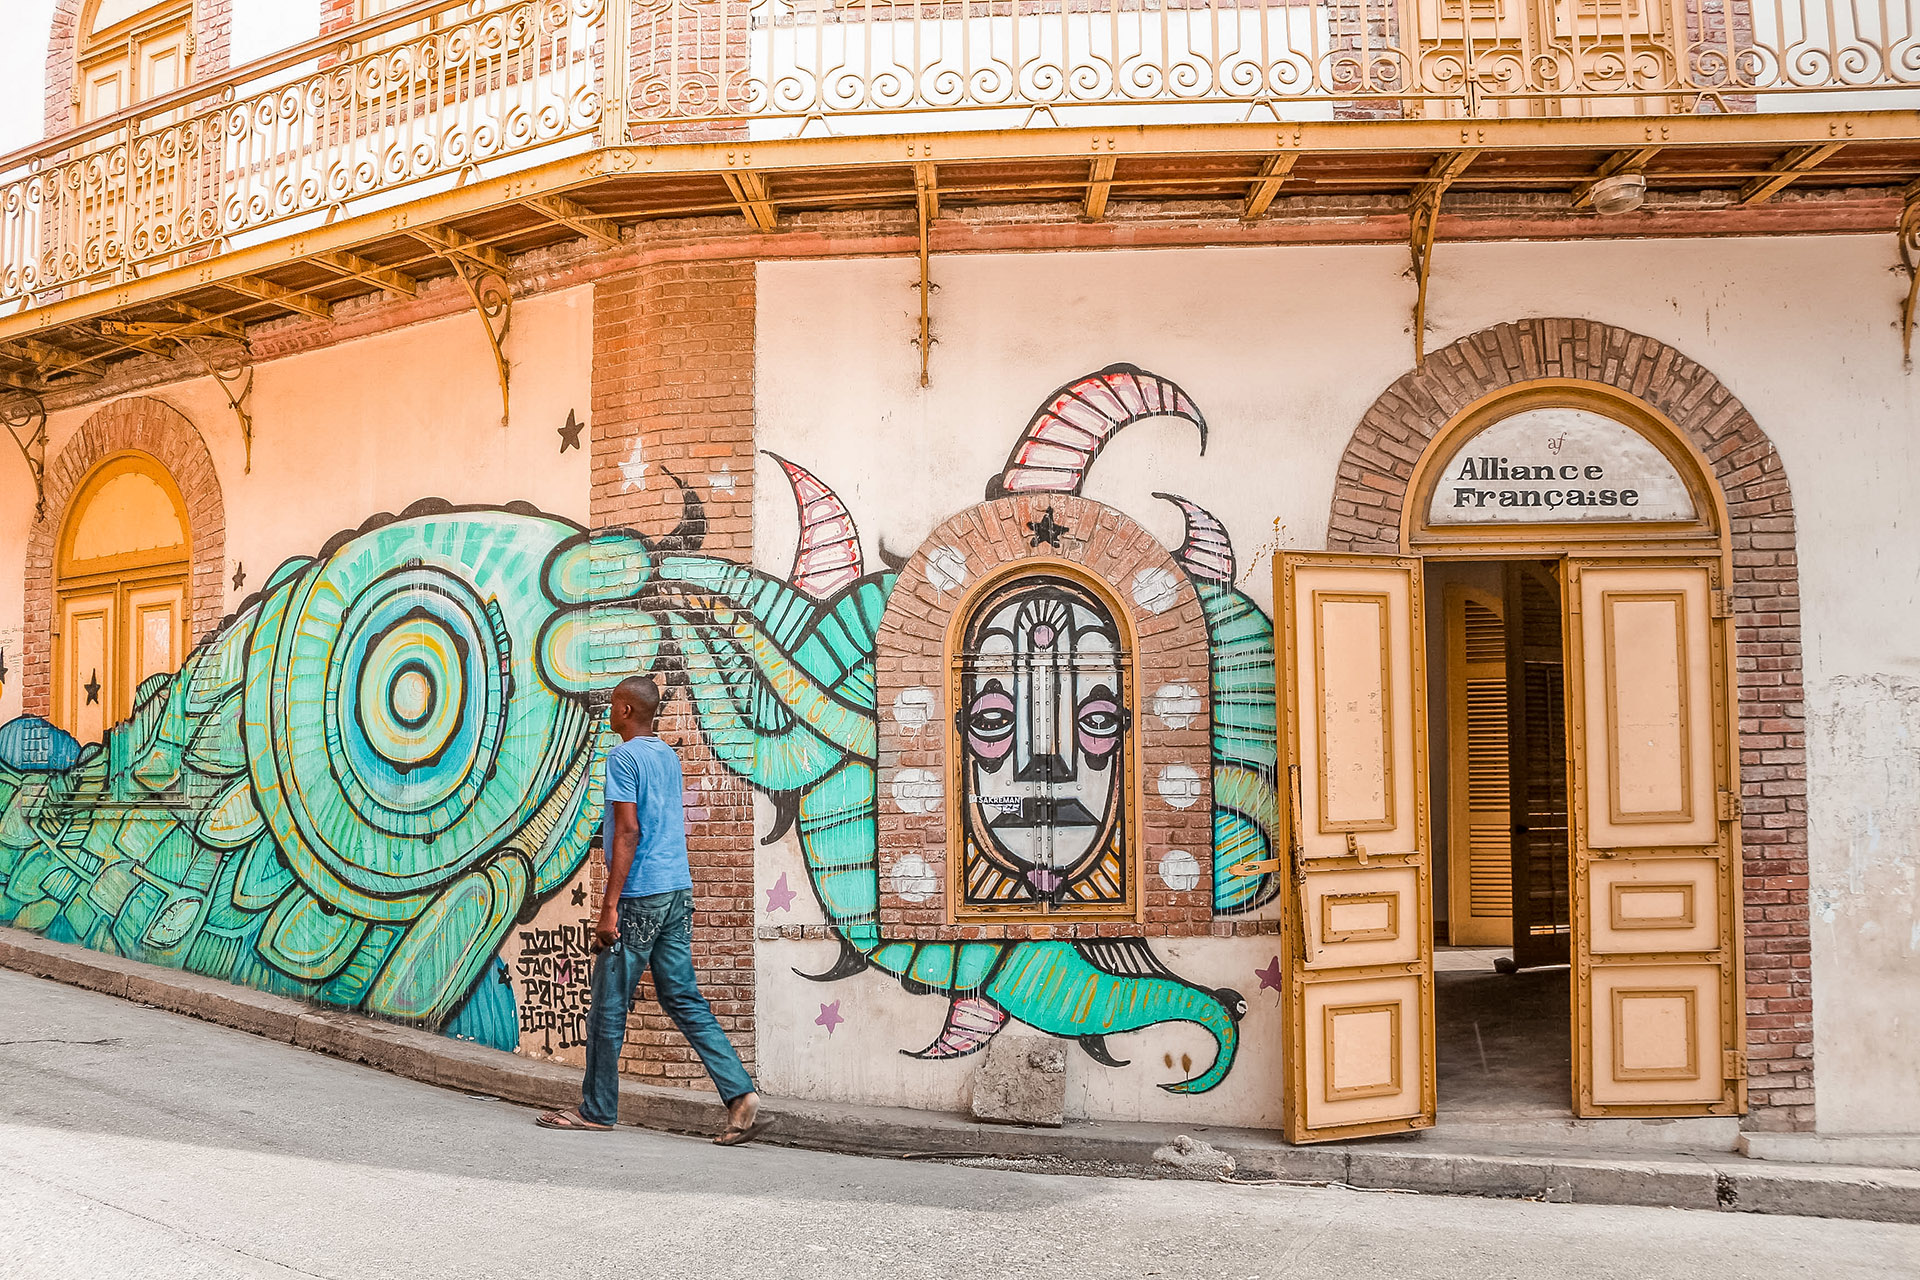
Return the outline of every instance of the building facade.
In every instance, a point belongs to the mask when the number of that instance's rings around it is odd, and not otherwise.
[[[604,688],[640,670],[669,686],[662,731],[685,755],[702,986],[766,1089],[778,1095],[962,1111],[996,1037],[1064,1041],[1067,1115],[1278,1128],[1300,1142],[1447,1123],[1469,998],[1446,958],[1497,951],[1517,1009],[1505,1034],[1561,1115],[1839,1133],[1920,1132],[1920,671],[1920,538],[1907,515],[1920,399],[1909,365],[1920,172],[1912,6],[1860,28],[1837,7],[1653,6],[1633,17],[1344,4],[885,6],[325,1],[308,42],[229,71],[226,4],[59,3],[47,68],[48,139],[0,163],[0,377],[18,458],[0,468],[0,921],[58,939],[572,1063],[583,1051]],[[664,1017],[639,1011],[624,1066],[643,1081],[705,1086]]]

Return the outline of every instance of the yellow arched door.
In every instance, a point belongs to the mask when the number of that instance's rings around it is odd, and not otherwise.
[[[190,531],[184,501],[167,470],[150,456],[129,452],[102,462],[81,486],[61,532],[56,561],[53,719],[83,742],[100,741],[106,729],[130,714],[135,690],[147,677],[176,670],[187,648]]]

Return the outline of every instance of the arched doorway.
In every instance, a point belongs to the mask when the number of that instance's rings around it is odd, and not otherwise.
[[[185,654],[188,638],[188,588],[192,549],[187,506],[173,478],[159,461],[141,452],[122,452],[103,461],[82,481],[61,529],[55,562],[53,720],[83,742],[100,741],[106,729],[131,713],[135,691],[146,678],[175,670]]]
[[[1724,665],[1701,684],[1726,704],[1712,713],[1732,727],[1714,753],[1728,768],[1711,793],[1732,917],[1711,953],[1675,944],[1672,955],[1719,964],[1732,990],[1722,992],[1722,1052],[1696,1036],[1697,1058],[1683,1066],[1701,1088],[1720,1082],[1725,1090],[1715,1104],[1645,1102],[1643,1110],[1609,1109],[1601,1115],[1749,1114],[1747,1128],[1812,1128],[1814,1088],[1806,853],[1805,774],[1795,503],[1782,458],[1752,414],[1710,370],[1659,340],[1592,320],[1541,318],[1502,323],[1457,339],[1383,390],[1358,423],[1336,473],[1326,539],[1331,551],[1385,560],[1424,579],[1427,568],[1536,552],[1539,559],[1601,559],[1625,568],[1633,558],[1685,560],[1719,575],[1705,603]],[[1512,531],[1499,542],[1479,530],[1445,528],[1430,508],[1445,462],[1476,427],[1521,406],[1520,395],[1560,386],[1593,393],[1583,406],[1623,415],[1666,455],[1695,494],[1694,519],[1590,521],[1577,531],[1591,543]],[[1436,648],[1421,706],[1436,723],[1445,713],[1444,660]],[[1569,1013],[1556,1027],[1562,1056],[1553,1110],[1565,1116]],[[1684,994],[1639,1007],[1654,1015],[1687,1013]],[[1469,1025],[1464,1044],[1470,1070],[1481,1071],[1480,1048]],[[1393,1113],[1396,1127],[1418,1127],[1412,1104]],[[1677,939],[1685,893],[1670,895]],[[1712,1127],[1692,1131],[1718,1144],[1729,1133]],[[1628,1063],[1629,1069],[1665,1071],[1682,1064]],[[1441,1117],[1462,1112],[1440,1089]],[[1445,790],[1421,788],[1437,805],[1449,803]],[[1610,992],[1601,1013],[1612,1020]]]

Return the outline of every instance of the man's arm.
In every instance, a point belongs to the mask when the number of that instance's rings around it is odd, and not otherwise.
[[[612,805],[614,824],[609,852],[607,885],[596,933],[596,951],[612,947],[619,939],[619,905],[621,892],[626,882],[637,847],[638,830],[637,804],[629,801],[615,801]]]

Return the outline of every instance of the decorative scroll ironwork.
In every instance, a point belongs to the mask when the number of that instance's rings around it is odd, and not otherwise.
[[[814,117],[1006,109],[1005,126],[1090,123],[1078,108],[1232,102],[1287,118],[1322,116],[1337,104],[1391,99],[1405,114],[1451,116],[1689,112],[1704,101],[1726,110],[1793,110],[1813,94],[1843,95],[1857,106],[1903,106],[1874,92],[1920,90],[1920,11],[1909,5],[1858,6],[1839,0],[1776,0],[1708,5],[1696,0],[1422,0],[1329,0],[1324,4],[1256,0],[643,0],[635,19],[635,122],[783,116],[801,125]]]
[[[27,464],[34,485],[36,498],[34,519],[36,523],[45,518],[45,460],[47,440],[47,413],[45,403],[37,393],[21,388],[0,389],[0,419]]]
[[[966,627],[956,726],[964,796],[961,818],[964,834],[961,900],[969,910],[1121,910],[1131,901],[1125,737],[1128,725],[1128,660],[1118,624],[1104,601],[1072,579],[1041,574],[1018,578],[980,601]]]
[[[510,363],[504,352],[504,343],[512,318],[512,290],[502,273],[485,262],[458,252],[451,252],[447,257],[467,291],[482,322],[495,360],[502,400],[501,427],[509,426],[510,408]]]
[[[236,416],[244,446],[244,474],[250,474],[254,422],[251,412],[251,394],[254,382],[254,371],[250,349],[244,341],[210,345],[204,348],[182,340],[178,345],[193,356],[219,384]]]
[[[335,212],[361,199],[510,157],[529,156],[597,130],[602,112],[597,48],[606,0],[445,0],[415,5],[99,122],[0,162],[0,300],[24,300],[52,290],[94,287],[172,264],[186,251],[219,245],[295,218]]]

